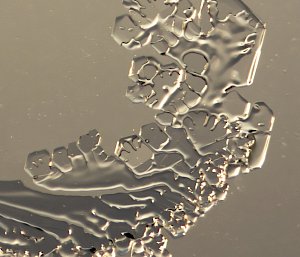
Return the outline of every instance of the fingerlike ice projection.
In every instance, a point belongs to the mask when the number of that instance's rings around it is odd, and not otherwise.
[[[172,256],[167,247],[167,237],[183,237],[195,223],[220,201],[224,200],[229,189],[230,179],[242,173],[247,173],[262,167],[267,151],[274,119],[271,109],[264,102],[250,103],[238,93],[238,87],[251,86],[255,74],[266,29],[264,24],[239,0],[122,0],[127,13],[116,18],[112,36],[118,44],[128,50],[141,50],[134,53],[147,52],[133,58],[129,73],[132,84],[128,87],[127,96],[134,104],[142,103],[157,111],[155,119],[142,126],[139,133],[121,138],[117,144],[114,156],[107,155],[101,145],[101,136],[96,130],[92,130],[67,146],[55,148],[52,153],[46,150],[29,153],[24,169],[37,185],[45,189],[47,193],[41,193],[25,187],[21,182],[0,182],[0,251],[3,256],[82,256],[119,256],[130,253],[132,257],[145,256]]]

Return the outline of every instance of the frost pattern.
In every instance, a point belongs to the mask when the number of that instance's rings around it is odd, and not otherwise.
[[[274,121],[273,113],[267,105],[261,102],[251,104],[237,92],[237,88],[252,84],[259,59],[266,26],[239,0],[217,1],[213,0],[123,0],[124,7],[128,10],[128,14],[117,17],[112,35],[117,43],[129,50],[146,49],[151,55],[142,55],[133,59],[129,74],[132,84],[127,91],[127,97],[134,103],[143,103],[157,111],[154,121],[141,127],[139,134],[120,138],[113,156],[107,155],[101,145],[101,136],[96,130],[92,130],[67,146],[55,148],[51,154],[46,150],[30,153],[24,168],[37,185],[46,189],[48,193],[40,193],[25,187],[20,181],[0,183],[0,256],[116,256],[130,252],[132,257],[147,256],[171,256],[167,248],[166,233],[175,237],[184,236],[195,222],[220,201],[225,199],[228,191],[230,178],[262,167],[266,154]]]

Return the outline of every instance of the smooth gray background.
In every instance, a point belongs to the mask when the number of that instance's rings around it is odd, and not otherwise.
[[[129,135],[141,125],[153,121],[153,112],[142,105],[133,105],[125,97],[125,91],[130,82],[127,78],[128,71],[132,55],[137,53],[128,51],[118,46],[110,36],[115,17],[125,11],[118,0],[0,0],[0,180],[21,179],[31,186],[30,180],[23,172],[24,161],[28,152],[46,148],[50,150],[57,146],[65,145],[94,128],[98,129],[103,137],[105,148],[112,152],[118,138]],[[215,208],[192,229],[186,237],[176,240],[170,240],[169,245],[175,257],[195,256],[200,257],[300,257],[300,208],[299,204],[300,190],[299,152],[300,134],[300,103],[299,99],[300,91],[298,83],[300,55],[300,2],[296,0],[277,1],[271,0],[247,0],[246,2],[258,16],[267,23],[268,29],[262,56],[254,84],[249,88],[241,90],[245,97],[253,102],[264,101],[270,105],[275,113],[276,121],[267,160],[263,169],[237,178],[231,182],[231,192],[225,201]]]

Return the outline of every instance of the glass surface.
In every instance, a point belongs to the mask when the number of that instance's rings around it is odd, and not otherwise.
[[[12,231],[8,238],[21,235],[23,230],[37,238],[43,235],[38,228],[53,232],[59,238],[68,238],[66,232],[74,235],[78,242],[89,247],[89,241],[97,240],[97,228],[106,226],[106,218],[95,220],[86,213],[103,213],[105,209],[104,202],[128,203],[119,195],[113,199],[104,196],[99,204],[92,196],[102,195],[101,191],[126,194],[122,190],[110,187],[106,188],[108,177],[97,190],[98,184],[92,189],[97,177],[90,177],[83,173],[70,182],[57,183],[43,182],[43,176],[47,175],[47,149],[51,152],[59,146],[65,146],[81,137],[81,150],[86,150],[88,156],[90,146],[97,143],[101,135],[101,146],[109,156],[115,154],[132,169],[152,155],[151,150],[163,136],[158,130],[151,138],[151,131],[157,128],[153,125],[155,114],[162,110],[172,113],[172,109],[165,109],[164,90],[156,91],[157,103],[135,104],[131,102],[143,102],[145,95],[133,94],[137,88],[127,87],[139,83],[142,75],[138,72],[140,56],[155,56],[159,63],[169,64],[170,58],[160,56],[143,40],[144,49],[136,49],[136,44],[124,46],[124,37],[136,31],[127,28],[126,34],[113,32],[116,17],[127,13],[120,1],[44,1],[30,0],[26,1],[4,0],[0,2],[0,30],[2,35],[0,57],[1,74],[0,83],[0,148],[1,232]],[[299,2],[279,3],[252,0],[246,2],[267,24],[267,33],[256,75],[252,86],[237,89],[247,101],[232,93],[224,105],[210,105],[208,100],[204,108],[215,115],[226,114],[233,123],[236,117],[245,118],[251,109],[248,103],[265,102],[274,110],[276,121],[266,162],[262,169],[229,180],[230,189],[226,199],[197,221],[186,235],[177,239],[170,238],[167,249],[175,256],[294,256],[300,253],[298,248],[300,229],[297,200],[299,195],[297,166],[298,144],[300,136],[297,94],[299,90],[296,79],[297,60],[299,56],[299,41],[297,9]],[[256,43],[249,55],[236,67],[239,76],[221,78],[233,80],[228,84],[247,85],[252,83],[265,29],[259,19],[247,8],[238,1],[224,1],[219,2],[219,17],[224,18],[230,13],[245,10],[252,14],[253,22],[258,23]],[[199,56],[187,56],[181,64],[188,64],[186,69],[198,78],[207,61]],[[136,237],[128,231],[117,222],[110,234],[129,239],[119,243],[119,249],[126,251],[128,242]],[[136,138],[129,135],[138,135],[137,143],[144,145],[151,144],[152,148],[142,147],[138,155],[123,154],[124,144],[132,143]],[[57,168],[66,173],[71,169],[64,161],[64,148],[58,148],[52,158]],[[134,214],[111,209],[106,212],[110,219],[120,220]],[[173,83],[178,71],[173,67],[167,67],[162,82]],[[186,138],[181,137],[165,151],[178,150]],[[49,237],[41,248],[49,249],[58,243]],[[25,187],[40,193],[34,194],[24,190],[21,184],[8,181],[21,180]],[[205,91],[193,88],[193,92],[205,99]],[[138,180],[142,187],[150,185],[153,180]],[[165,51],[165,45],[153,44],[156,51]],[[157,121],[164,124],[169,117],[158,116]],[[146,124],[153,124],[144,131],[139,135],[140,128]],[[216,40],[227,38],[224,33],[216,34]],[[270,124],[265,123],[265,132],[271,130],[273,119]],[[194,108],[195,100],[191,95],[189,109]],[[178,107],[175,115],[184,115],[185,111]],[[211,26],[207,21],[202,28],[208,32]],[[178,54],[193,46],[183,45]],[[213,91],[207,99],[221,95]],[[193,167],[194,156],[186,156]],[[188,137],[197,142],[197,136],[192,133]],[[41,192],[52,196],[39,199]],[[183,6],[184,15],[189,15],[187,6]],[[7,223],[12,226],[7,230],[5,220],[15,219]],[[158,176],[159,180],[171,180],[167,177]],[[262,164],[258,160],[252,168],[258,167]],[[189,36],[193,36],[195,28],[191,28]],[[153,66],[144,75],[153,73]],[[92,248],[84,254],[90,257]],[[128,178],[120,177],[125,185]],[[58,215],[68,214],[66,220]],[[33,161],[45,158],[40,164]],[[199,8],[199,1],[191,1]],[[22,240],[36,240],[22,236]],[[216,136],[208,133],[206,139]],[[154,194],[146,191],[144,197]],[[18,248],[24,251],[29,247],[25,246]],[[175,51],[173,57],[180,59]],[[128,71],[131,66],[131,73],[128,79]],[[216,74],[212,73],[211,78],[217,78]],[[155,228],[148,233],[157,233]],[[104,166],[103,171],[111,172]],[[66,252],[70,257],[75,254]],[[129,5],[132,1],[123,1]],[[150,61],[155,67],[156,61]],[[180,235],[179,229],[174,235]],[[219,49],[223,42],[218,42]],[[185,223],[183,228],[190,228]],[[103,150],[97,148],[98,154]],[[143,196],[137,192],[136,197]],[[154,81],[159,85],[161,80]],[[222,184],[222,176],[218,183]],[[174,189],[175,183],[169,187]],[[93,234],[96,238],[85,234]]]

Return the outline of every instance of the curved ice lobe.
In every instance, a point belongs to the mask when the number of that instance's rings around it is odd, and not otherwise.
[[[160,178],[160,183],[153,182],[143,185],[144,187],[132,192],[128,191],[124,193],[110,194],[102,194],[100,198],[61,196],[46,195],[32,191],[27,193],[21,184],[19,192],[15,185],[13,199],[9,200],[12,195],[7,188],[2,196],[0,202],[18,209],[23,212],[28,211],[42,216],[60,222],[68,222],[69,226],[78,226],[88,232],[103,240],[110,240],[118,253],[126,252],[130,249],[135,252],[156,252],[158,256],[170,256],[165,248],[166,240],[161,233],[162,228],[167,231],[175,237],[185,234],[196,221],[198,217],[202,215],[218,201],[224,199],[227,191],[226,177],[222,176],[223,170],[205,160],[200,171],[199,164],[195,167],[184,156],[190,154],[190,149],[183,144],[183,148],[176,148],[165,143],[173,132],[160,130],[161,136],[152,139],[152,128],[159,129],[159,124],[149,124],[142,128],[139,136],[128,137],[120,140],[117,150],[122,160],[124,151],[129,155],[124,162],[128,163],[128,167],[132,167],[133,172],[139,176],[139,183],[142,184],[144,178]],[[132,145],[137,138],[138,142],[134,148],[136,152],[142,145],[149,148],[154,156],[135,167],[131,163],[131,153],[124,145],[128,143]],[[77,245],[84,249],[97,247],[96,241],[85,242]],[[38,227],[37,223],[33,223],[23,214],[27,224]],[[78,242],[77,236],[81,235],[73,233],[74,237],[72,243]],[[95,215],[103,219],[98,220],[90,214]],[[20,216],[14,216],[15,220],[20,220]],[[28,202],[34,202],[29,209]],[[107,244],[102,243],[101,247],[107,247]],[[59,240],[64,241],[62,234]],[[172,173],[172,178],[167,175]],[[65,207],[61,211],[61,206]],[[171,184],[172,179],[175,183]],[[146,162],[148,167],[145,167]]]
[[[103,191],[115,190],[133,192],[144,190],[153,187],[162,185],[167,187],[176,192],[185,193],[187,197],[193,197],[192,193],[187,190],[188,185],[196,183],[192,180],[190,181],[186,178],[175,177],[173,171],[166,169],[159,172],[154,172],[145,176],[141,176],[128,166],[125,161],[115,156],[108,156],[98,142],[100,138],[98,131],[94,130],[83,136],[75,143],[70,143],[67,149],[62,147],[55,149],[51,155],[45,150],[39,151],[29,154],[25,167],[26,172],[31,175],[35,183],[40,186],[52,191],[79,192],[87,191],[94,194],[97,193],[102,194]],[[159,148],[159,144],[164,144],[165,140],[169,140],[168,136],[154,124],[149,124],[142,127],[141,132],[142,136],[146,137],[144,140],[152,150]],[[198,159],[196,152],[191,150],[183,144],[187,157],[187,162],[193,165]],[[68,163],[72,168],[68,171],[59,168],[62,163]],[[121,152],[125,150],[123,140],[118,143],[124,148]],[[170,143],[168,149],[172,150]],[[58,159],[60,162],[58,166]]]
[[[125,1],[125,5],[130,14],[116,18],[113,36],[118,43],[129,49],[141,48],[150,45],[160,54],[167,56],[174,65],[178,66],[181,77],[193,76],[203,78],[206,82],[206,86],[202,94],[202,100],[197,104],[197,108],[204,108],[215,113],[223,113],[231,109],[227,106],[232,94],[242,103],[245,99],[233,92],[231,88],[244,86],[252,84],[260,55],[265,32],[265,25],[247,8],[239,1],[234,0],[220,1],[220,8],[218,1],[209,0],[197,1],[147,1],[137,0],[135,1]],[[208,23],[212,27],[208,30],[204,30]],[[156,104],[155,109],[162,107]],[[121,27],[123,33],[118,33]],[[233,118],[236,113],[231,114]],[[123,20],[130,21],[130,24]]]

